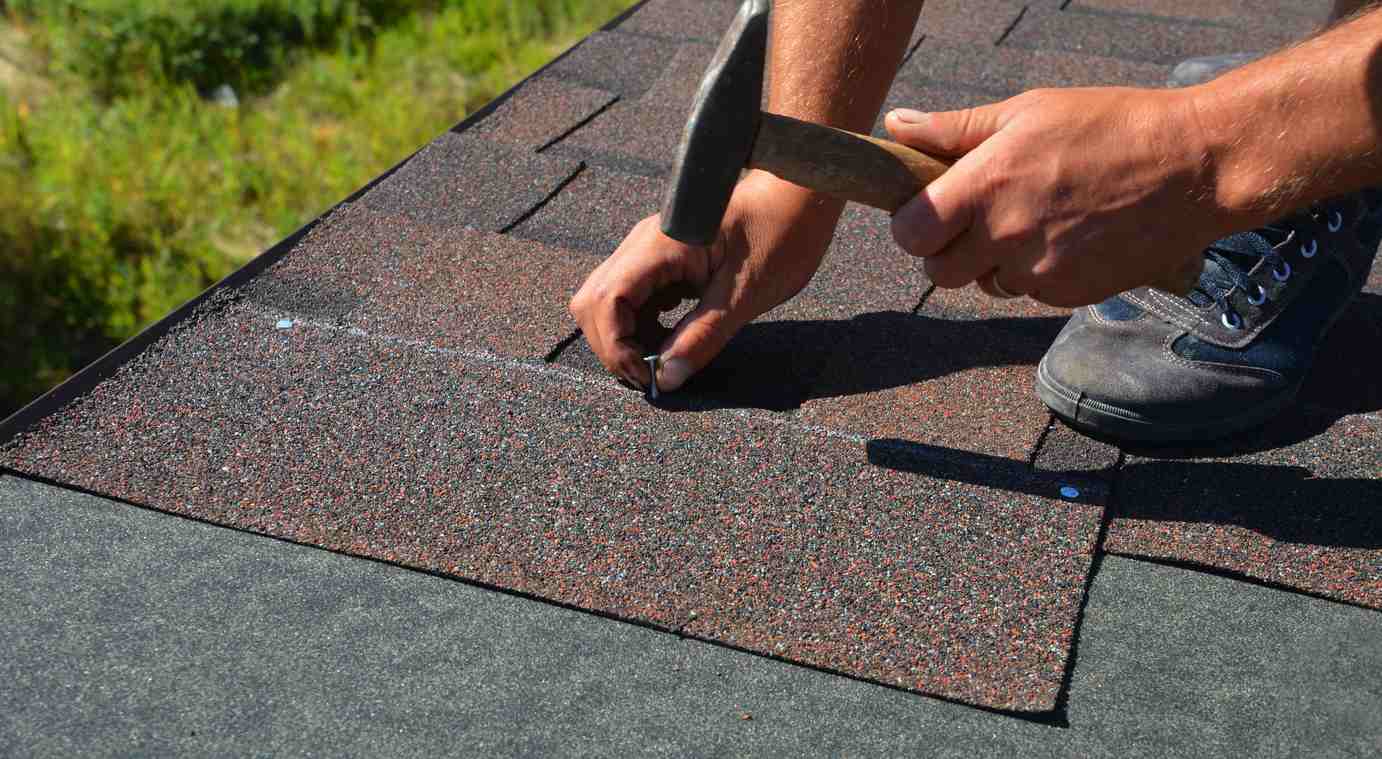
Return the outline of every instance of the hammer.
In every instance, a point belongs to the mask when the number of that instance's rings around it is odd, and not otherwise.
[[[948,169],[950,163],[900,144],[762,111],[763,73],[768,49],[770,0],[745,0],[723,39],[701,83],[681,141],[662,211],[662,232],[688,245],[707,246],[715,240],[734,188],[744,168],[762,169],[794,184],[894,213]],[[1179,295],[1187,294],[1195,285],[1202,270],[1203,260],[1198,259],[1152,286]]]

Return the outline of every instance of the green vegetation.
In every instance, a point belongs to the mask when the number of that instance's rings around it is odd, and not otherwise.
[[[0,417],[209,285],[390,166],[632,3],[620,0],[0,0],[0,332],[7,356],[0,364]],[[224,84],[236,90],[239,106],[218,105],[206,96]]]

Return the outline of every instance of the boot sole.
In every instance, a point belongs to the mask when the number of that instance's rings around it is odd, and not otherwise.
[[[1299,382],[1271,400],[1263,403],[1244,414],[1192,424],[1173,424],[1154,420],[1132,411],[1086,397],[1080,392],[1061,384],[1049,375],[1044,357],[1038,366],[1035,386],[1038,396],[1052,411],[1069,425],[1093,436],[1118,441],[1165,444],[1176,443],[1204,443],[1218,440],[1263,424],[1293,403],[1301,386]]]

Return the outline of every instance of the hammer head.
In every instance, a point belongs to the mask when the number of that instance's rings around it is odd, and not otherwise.
[[[760,119],[764,67],[768,43],[770,0],[745,0],[721,43],[700,86],[678,150],[671,181],[664,200],[661,220],[663,234],[691,245],[710,245],[716,238],[734,186],[749,159]]]

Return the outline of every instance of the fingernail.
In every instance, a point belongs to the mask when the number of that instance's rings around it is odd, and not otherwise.
[[[682,358],[674,358],[663,361],[657,375],[657,384],[660,389],[666,391],[678,390],[688,379],[692,371],[689,361]]]
[[[908,124],[914,124],[919,123],[924,120],[927,114],[921,111],[912,109],[894,109],[891,113],[898,121]]]

